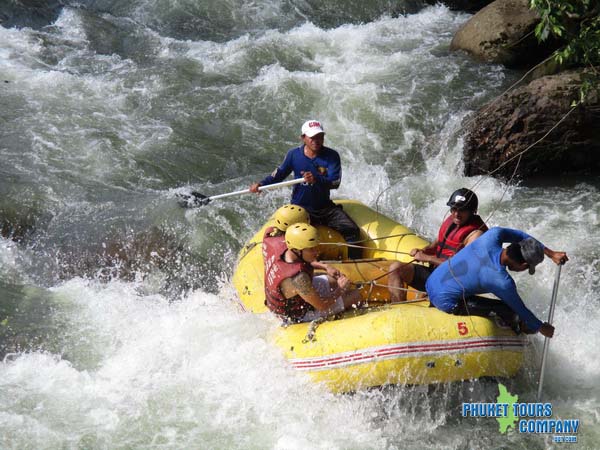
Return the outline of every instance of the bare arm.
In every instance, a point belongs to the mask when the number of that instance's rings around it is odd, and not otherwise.
[[[323,270],[326,271],[329,276],[337,280],[340,276],[341,274],[339,270],[325,263],[324,263],[317,261],[313,261],[311,264],[312,267],[319,270]]]
[[[430,255],[434,255],[438,244],[437,238],[434,242],[427,246],[421,249],[415,248],[410,251],[411,256],[415,256],[417,252],[421,251],[425,254]]]
[[[421,250],[414,249],[410,252],[414,257],[416,261],[427,262],[435,266],[437,266],[443,263],[446,259],[439,258],[432,254],[430,249],[434,249],[437,245],[437,241],[432,245],[425,248]],[[467,236],[467,237],[463,242],[465,247],[470,244],[483,234],[483,231],[479,230],[475,230]]]
[[[470,244],[476,239],[483,235],[484,232],[481,230],[476,230],[472,232],[465,238],[464,242],[464,246],[466,246]]]
[[[435,266],[442,264],[445,260],[437,257],[433,255],[426,253],[422,250],[419,250],[415,252],[413,256],[415,261],[426,262],[427,262]]]
[[[333,306],[331,300],[322,298],[314,288],[312,282],[311,276],[304,272],[302,272],[290,278],[285,279],[281,284],[282,291],[285,296],[289,298],[298,295],[305,301],[313,306],[316,310],[321,311],[326,310]]]
[[[554,251],[546,247],[544,249],[544,254],[552,259],[557,265],[566,263],[569,259],[566,253],[567,252],[555,251]]]

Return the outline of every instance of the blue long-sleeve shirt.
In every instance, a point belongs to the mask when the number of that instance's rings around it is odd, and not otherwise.
[[[304,153],[304,144],[296,148],[289,150],[282,164],[270,175],[260,181],[260,185],[267,185],[283,181],[290,173],[294,172],[294,178],[303,178],[302,172],[310,172],[314,175],[316,182],[310,185],[305,183],[295,185],[293,189],[291,203],[304,207],[310,212],[333,205],[330,196],[330,190],[339,188],[342,172],[340,158],[338,152],[328,147],[323,147],[315,158],[309,158]]]
[[[542,323],[524,304],[517,291],[514,280],[508,273],[507,268],[500,263],[500,258],[503,243],[515,243],[532,236],[521,231],[507,228],[494,227],[460,251],[453,257],[436,268],[426,282],[426,289],[432,304],[442,311],[451,312],[462,298],[490,292],[494,294],[510,307],[531,330],[538,331]]]

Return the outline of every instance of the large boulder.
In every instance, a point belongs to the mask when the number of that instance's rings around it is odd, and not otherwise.
[[[478,59],[486,62],[503,64],[509,67],[518,67],[535,64],[548,55],[552,49],[538,44],[533,31],[540,18],[537,12],[530,9],[528,0],[496,0],[481,10],[470,19],[457,31],[450,45],[450,50],[464,50]]]
[[[575,108],[547,137],[543,138],[571,109],[571,102],[578,97],[582,79],[582,71],[569,71],[555,75],[542,77],[509,93],[485,106],[467,123],[464,147],[465,174],[469,176],[485,174],[502,177],[511,177],[516,168],[516,176],[523,179],[539,176],[573,173],[600,174],[600,95],[597,87],[590,91],[586,103]],[[524,153],[519,160],[518,155],[542,138],[542,140]]]

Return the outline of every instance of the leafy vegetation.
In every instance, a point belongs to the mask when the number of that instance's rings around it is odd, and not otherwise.
[[[558,64],[564,67],[576,66],[585,67],[590,69],[583,74],[582,85],[579,102],[583,102],[592,87],[597,86],[600,79],[600,72],[597,67],[600,63],[600,2],[596,0],[530,0],[530,7],[537,10],[541,17],[541,22],[535,27],[535,34],[539,42],[543,42],[552,37],[565,44],[554,53],[554,58]]]

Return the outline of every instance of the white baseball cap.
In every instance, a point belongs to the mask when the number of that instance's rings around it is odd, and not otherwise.
[[[320,133],[324,133],[324,130],[320,122],[316,120],[307,120],[302,126],[301,131],[302,135],[305,135],[309,137],[312,137]]]

